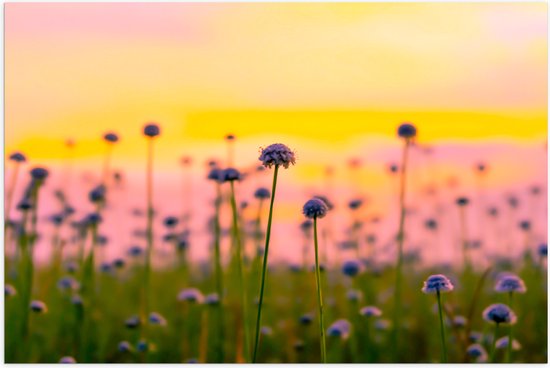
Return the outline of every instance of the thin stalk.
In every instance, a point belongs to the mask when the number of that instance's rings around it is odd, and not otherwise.
[[[465,271],[469,269],[470,265],[468,254],[468,243],[467,239],[466,218],[466,210],[464,206],[459,207],[460,216],[461,238],[463,258],[463,266]]]
[[[512,350],[513,344],[512,335],[512,324],[509,325],[508,336],[507,356],[507,362],[511,364],[512,358]],[[509,292],[509,306],[512,307],[513,297],[513,292]]]
[[[443,315],[442,311],[441,300],[440,292],[441,291],[437,290],[437,296],[439,315],[440,325],[441,335],[442,351],[442,355],[443,363],[447,363],[447,352],[445,338],[445,329],[443,321]]]
[[[149,301],[151,270],[151,257],[153,246],[153,187],[152,177],[153,173],[153,138],[149,138],[148,143],[147,168],[146,169],[146,188],[147,210],[146,235],[147,237],[147,246],[145,254],[145,263],[143,277],[144,277],[142,293],[142,317],[143,321],[147,320],[149,312]],[[143,330],[145,335],[145,327]]]
[[[244,352],[246,361],[250,361],[250,333],[248,313],[248,309],[247,290],[245,286],[244,270],[242,252],[242,245],[238,223],[238,217],[234,186],[233,180],[230,182],[231,192],[231,204],[233,216],[232,224],[233,230],[233,234],[236,247],[236,255],[237,259],[238,275],[240,283],[243,308],[244,332],[245,341]]]
[[[317,219],[318,218],[314,217],[314,238],[315,252],[316,274],[317,292],[319,311],[320,336],[321,344],[321,354],[322,362],[325,363],[327,362],[326,355],[326,347],[325,334],[323,312],[323,308],[322,287],[321,283],[319,262],[318,251],[317,226]]]
[[[16,186],[18,176],[19,168],[20,167],[19,163],[15,163],[14,170],[9,188],[8,188],[6,205],[5,212],[5,223],[7,223],[7,220],[10,220],[10,211],[12,206],[13,194],[14,190]]]
[[[406,169],[407,168],[408,150],[410,142],[406,140],[403,150],[400,181],[401,179],[399,200],[400,204],[400,217],[398,235],[397,239],[398,245],[398,256],[396,270],[396,277],[394,297],[393,320],[392,343],[394,351],[394,357],[396,361],[399,356],[399,336],[401,313],[401,281],[402,275],[403,253],[404,232],[406,211],[405,206]]]
[[[262,272],[260,291],[259,298],[257,317],[256,322],[255,341],[253,354],[253,358],[252,362],[255,363],[257,359],[257,356],[259,344],[261,317],[266,274],[267,268],[268,253],[271,231],[272,218],[274,201],[276,192],[276,188],[279,165],[275,165],[274,172],[271,194],[270,206],[269,211],[267,227]]]
[[[496,342],[498,334],[498,329],[499,325],[500,324],[496,323],[493,337],[491,353],[491,362],[493,363],[495,362],[496,350]]]
[[[214,251],[215,271],[216,289],[218,294],[219,302],[218,306],[216,307],[217,311],[217,322],[219,330],[218,331],[217,341],[219,345],[217,351],[219,355],[218,358],[220,363],[224,361],[224,330],[225,332],[223,321],[223,279],[221,262],[220,239],[221,232],[220,225],[221,189],[219,183],[216,183],[216,188],[217,194],[215,202],[214,236]]]

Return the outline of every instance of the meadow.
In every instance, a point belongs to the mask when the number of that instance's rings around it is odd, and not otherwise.
[[[446,204],[460,215],[459,257],[451,262],[423,262],[421,253],[408,251],[409,232],[420,232],[430,239],[419,251],[426,253],[434,252],[433,241],[452,245],[451,236],[434,236],[447,218],[439,215],[409,224],[416,214],[407,207],[411,197],[407,190],[410,150],[415,149],[417,127],[409,122],[396,126],[395,140],[400,142],[402,159],[388,166],[388,183],[397,183],[396,206],[387,210],[399,220],[391,231],[374,230],[377,219],[357,211],[367,205],[361,198],[347,202],[345,219],[334,219],[333,198],[323,192],[302,202],[303,221],[294,224],[302,236],[294,240],[296,252],[303,252],[301,262],[269,262],[270,240],[281,235],[270,228],[277,220],[278,183],[284,182],[288,170],[301,163],[292,149],[278,142],[261,149],[254,168],[231,168],[235,136],[227,135],[220,145],[227,145],[227,156],[207,163],[204,170],[204,188],[216,194],[212,200],[199,205],[210,214],[203,228],[189,229],[188,216],[197,210],[191,207],[179,214],[158,213],[155,205],[154,152],[162,137],[161,126],[151,123],[142,128],[148,154],[143,166],[146,180],[145,211],[132,211],[117,221],[133,222],[141,230],[132,235],[136,245],[128,248],[122,257],[105,257],[105,247],[125,247],[102,236],[103,219],[115,201],[117,174],[109,165],[120,137],[111,131],[103,136],[106,151],[101,178],[89,192],[87,200],[96,210],[81,216],[62,190],[53,193],[43,190],[49,175],[48,167],[36,167],[21,151],[5,157],[12,177],[6,177],[5,240],[5,362],[58,363],[217,363],[393,363],[466,363],[487,362],[510,363],[547,363],[547,243],[537,243],[532,227],[546,218],[517,218],[502,230],[490,224],[521,205],[515,197],[502,198],[495,206],[482,209],[485,230],[496,234],[498,252],[479,261],[484,246],[467,235],[465,218],[477,195],[445,197]],[[259,172],[270,177],[271,186],[254,188],[248,203],[241,200],[238,188]],[[198,260],[189,258],[190,232],[203,234],[208,241],[206,258]],[[36,215],[42,196],[54,196],[59,209],[46,218]],[[34,251],[38,238],[48,238],[49,261],[37,263]],[[545,208],[543,187],[525,187],[525,196]],[[343,227],[348,237],[344,243],[336,239],[337,226]],[[471,168],[481,177],[490,169],[483,163]],[[378,258],[384,245],[392,248],[391,259]],[[513,253],[507,245],[510,238],[525,240],[513,244]],[[169,250],[169,256],[159,259],[160,248]],[[229,251],[222,251],[221,243],[230,243]]]

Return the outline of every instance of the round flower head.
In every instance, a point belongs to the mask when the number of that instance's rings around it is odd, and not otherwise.
[[[476,170],[481,173],[485,172],[487,169],[487,168],[486,164],[481,162],[476,165]]]
[[[166,320],[163,316],[156,312],[151,312],[149,316],[149,323],[152,325],[157,325],[164,326],[167,324]]]
[[[138,341],[138,342],[136,345],[136,350],[139,352],[145,352],[149,350],[149,345],[147,341],[142,339],[143,340]]]
[[[5,284],[5,296],[8,297],[16,296],[17,292],[15,288],[15,287],[10,284]]]
[[[139,317],[135,315],[134,315],[125,320],[125,326],[130,329],[134,329],[140,326],[141,322]]]
[[[160,129],[158,125],[153,123],[152,123],[145,125],[145,126],[143,130],[144,135],[149,137],[152,138],[158,136],[160,133]]]
[[[277,143],[261,149],[259,159],[265,167],[271,168],[273,165],[278,166],[283,166],[284,168],[288,168],[290,164],[295,165],[295,154],[290,148],[285,145],[280,143]]]
[[[462,327],[466,326],[467,322],[467,320],[464,316],[458,315],[454,317],[453,321],[453,325],[456,327]]]
[[[362,316],[369,317],[379,317],[382,315],[382,311],[378,308],[374,306],[368,306],[361,308],[360,313]]]
[[[37,300],[33,300],[30,304],[30,308],[33,312],[40,313],[46,313],[47,311],[47,307],[45,303],[41,301]]]
[[[15,152],[10,155],[9,159],[15,162],[24,162],[26,161],[26,157],[21,153],[19,152]]]
[[[469,346],[468,345],[467,352],[466,350],[468,356],[474,359],[479,363],[487,361],[488,356],[486,351],[482,345],[478,344],[473,344]]]
[[[441,292],[447,292],[452,291],[454,287],[450,280],[446,276],[439,274],[429,276],[425,282],[421,291],[427,294]]]
[[[398,132],[397,132],[399,137],[407,139],[411,139],[415,137],[417,133],[417,130],[415,126],[410,123],[406,122],[401,124],[398,128]]]
[[[489,216],[493,217],[497,217],[499,212],[498,209],[499,208],[494,207],[490,207],[488,210],[488,212]]]
[[[225,140],[230,141],[236,140],[234,139],[236,138],[234,134],[228,134],[225,136]]]
[[[143,253],[143,249],[139,246],[133,246],[128,250],[128,254],[132,257],[138,257],[142,255]]]
[[[489,322],[493,322],[498,324],[502,323],[509,324],[515,324],[517,319],[515,314],[507,305],[498,303],[500,304],[493,304],[486,308],[483,312],[483,318]]]
[[[261,335],[265,336],[269,336],[273,335],[273,331],[271,327],[267,326],[262,326],[260,331]]]
[[[475,343],[480,342],[482,339],[483,338],[483,334],[477,331],[471,331],[468,337],[469,341]]]
[[[270,193],[269,189],[265,188],[262,187],[257,189],[254,194],[254,197],[258,199],[269,199],[271,194]]]
[[[361,299],[362,295],[361,291],[352,289],[350,290],[348,290],[346,296],[349,301],[353,302],[357,302]]]
[[[128,341],[121,341],[118,345],[118,351],[121,352],[125,353],[126,352],[131,352],[133,349],[131,345]]]
[[[318,198],[314,198],[309,200],[304,204],[303,209],[303,214],[308,218],[312,219],[317,218],[321,218],[325,216],[328,210],[327,204]]]
[[[108,132],[110,133],[107,133],[103,136],[104,140],[110,143],[114,143],[118,142],[119,138],[117,134],[112,132]]]
[[[207,179],[219,182],[223,181],[223,170],[218,168],[214,167],[209,172]]]
[[[124,259],[122,258],[116,258],[113,262],[113,266],[118,269],[120,269],[124,267],[125,263]]]
[[[355,200],[351,200],[348,204],[348,206],[351,210],[355,210],[361,207],[363,203],[363,200],[361,199],[353,199]]]
[[[531,229],[531,225],[530,221],[526,220],[519,222],[519,227],[523,230],[527,231]]]
[[[204,299],[205,304],[213,306],[218,305],[220,301],[217,293],[212,293],[205,296],[205,301]]]
[[[497,349],[504,349],[508,348],[509,341],[509,337],[508,336],[504,336],[496,341],[495,345]],[[521,349],[521,345],[517,340],[513,339],[512,340],[512,350],[516,351]]]
[[[101,202],[104,201],[105,197],[106,187],[103,185],[99,185],[99,186],[93,189],[89,194],[89,198],[90,202],[95,203]]]
[[[59,363],[71,364],[75,364],[76,362],[75,358],[74,358],[70,356],[65,356],[60,359]]]
[[[164,219],[164,225],[169,228],[171,228],[175,227],[178,223],[179,221],[177,217],[173,216],[169,216]]]
[[[57,284],[58,288],[63,291],[71,291],[78,290],[79,286],[80,286],[78,282],[74,277],[70,276],[65,276],[60,279]]]
[[[90,225],[90,226],[99,224],[102,220],[102,219],[99,213],[92,213],[88,215],[86,219],[87,224]]]
[[[342,319],[335,321],[327,330],[327,335],[333,337],[339,337],[343,339],[347,339],[349,336],[351,328],[351,326],[350,322],[344,319]]]
[[[521,293],[525,293],[527,289],[522,279],[515,275],[511,274],[507,274],[498,278],[494,288],[495,291],[501,293],[514,292]]]
[[[547,257],[547,243],[543,243],[539,245],[537,250],[539,255],[539,256],[543,257]]]
[[[460,197],[456,199],[456,204],[459,206],[465,206],[469,204],[469,199],[465,197]]]
[[[50,220],[54,226],[59,226],[62,224],[64,217],[62,214],[54,214],[50,216]]]
[[[350,277],[354,277],[360,273],[362,268],[362,267],[361,263],[357,260],[349,260],[344,262],[342,266],[342,270],[343,274]]]
[[[32,178],[35,180],[45,180],[47,177],[49,173],[48,170],[45,169],[40,167],[36,167],[32,169],[30,173]]]
[[[187,301],[199,304],[203,302],[204,298],[202,294],[198,289],[193,288],[189,288],[181,291],[178,295],[178,300],[181,301]]]
[[[426,228],[433,230],[437,229],[437,221],[433,219],[429,219],[425,221],[425,224]]]
[[[226,182],[235,181],[240,180],[242,176],[240,172],[237,169],[233,168],[228,168],[224,170],[223,170],[222,174],[221,181]]]
[[[308,314],[303,314],[299,319],[300,324],[305,325],[309,325],[311,324],[313,320],[313,316],[311,314],[307,313]]]
[[[28,199],[24,199],[18,204],[17,208],[21,211],[27,211],[31,209],[32,208],[32,204]]]

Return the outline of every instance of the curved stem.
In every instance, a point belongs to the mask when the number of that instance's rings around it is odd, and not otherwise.
[[[323,312],[323,307],[322,288],[320,274],[320,270],[318,252],[317,222],[317,218],[314,216],[314,238],[315,252],[316,274],[317,292],[319,311],[320,336],[321,344],[321,352],[322,362],[325,363],[327,362],[326,357],[326,347],[325,334]]]
[[[438,289],[437,291],[437,297],[439,313],[440,325],[441,335],[442,351],[443,363],[447,363],[447,354],[445,338],[445,332],[444,328],[443,317],[441,301],[440,291]]]
[[[277,164],[274,169],[274,173],[272,187],[270,204],[267,227],[262,271],[260,291],[256,323],[255,340],[252,363],[256,363],[257,355],[259,344],[260,329],[261,319],[261,312],[262,308],[266,274],[267,269],[267,265],[269,245],[271,230],[273,208],[276,190],[277,179],[279,166]]]

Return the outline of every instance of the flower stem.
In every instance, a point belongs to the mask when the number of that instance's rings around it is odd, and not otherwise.
[[[496,323],[495,326],[494,334],[492,343],[491,358],[491,362],[493,363],[495,362],[496,350],[496,343],[498,332],[498,323]]]
[[[509,325],[508,336],[507,356],[507,363],[511,363],[513,343],[512,336],[512,324]],[[509,292],[509,306],[512,307],[513,297],[513,292]]]
[[[319,314],[320,333],[321,345],[321,352],[322,362],[325,363],[327,362],[326,357],[326,347],[325,334],[323,314],[323,305],[322,290],[320,274],[320,270],[318,252],[317,222],[317,218],[315,216],[313,221],[314,227],[314,236],[315,254],[316,272],[317,294],[318,298]]]
[[[246,361],[250,361],[250,333],[248,313],[247,289],[245,283],[242,250],[242,245],[238,223],[238,217],[234,186],[233,181],[230,182],[231,190],[231,204],[233,216],[232,225],[235,244],[239,282],[240,280],[241,295],[243,307],[244,333],[245,340],[244,353]]]
[[[394,360],[397,361],[399,357],[399,338],[401,311],[401,282],[402,274],[403,252],[404,233],[406,209],[405,206],[406,169],[407,168],[408,150],[410,142],[406,139],[403,151],[400,182],[400,217],[398,234],[397,238],[398,246],[398,254],[396,270],[396,277],[394,295],[393,322],[392,341],[394,356]]]
[[[146,189],[147,211],[146,231],[147,241],[147,246],[145,254],[145,263],[143,276],[142,303],[142,320],[146,321],[148,317],[149,309],[150,278],[151,270],[151,257],[153,246],[153,191],[152,187],[153,185],[152,181],[153,171],[153,138],[148,138],[148,149],[146,175]],[[146,326],[142,329],[144,336],[145,334]]]
[[[256,362],[259,344],[260,331],[261,317],[261,312],[262,308],[264,291],[267,266],[268,254],[272,220],[273,208],[276,190],[277,178],[278,173],[279,165],[275,165],[274,172],[272,187],[270,204],[267,227],[262,271],[260,291],[256,323],[255,340],[252,363]]]
[[[217,196],[215,202],[214,239],[214,252],[215,266],[216,288],[218,294],[219,302],[217,309],[217,323],[219,328],[218,332],[217,341],[219,345],[217,350],[218,354],[218,362],[223,364],[224,358],[223,337],[225,332],[223,321],[223,292],[222,269],[221,262],[220,239],[221,230],[220,229],[220,220],[221,190],[219,183],[216,183]]]
[[[445,338],[445,329],[443,321],[443,317],[440,292],[441,291],[437,290],[437,297],[439,314],[440,324],[441,335],[442,351],[442,355],[443,363],[447,363],[447,352]]]

